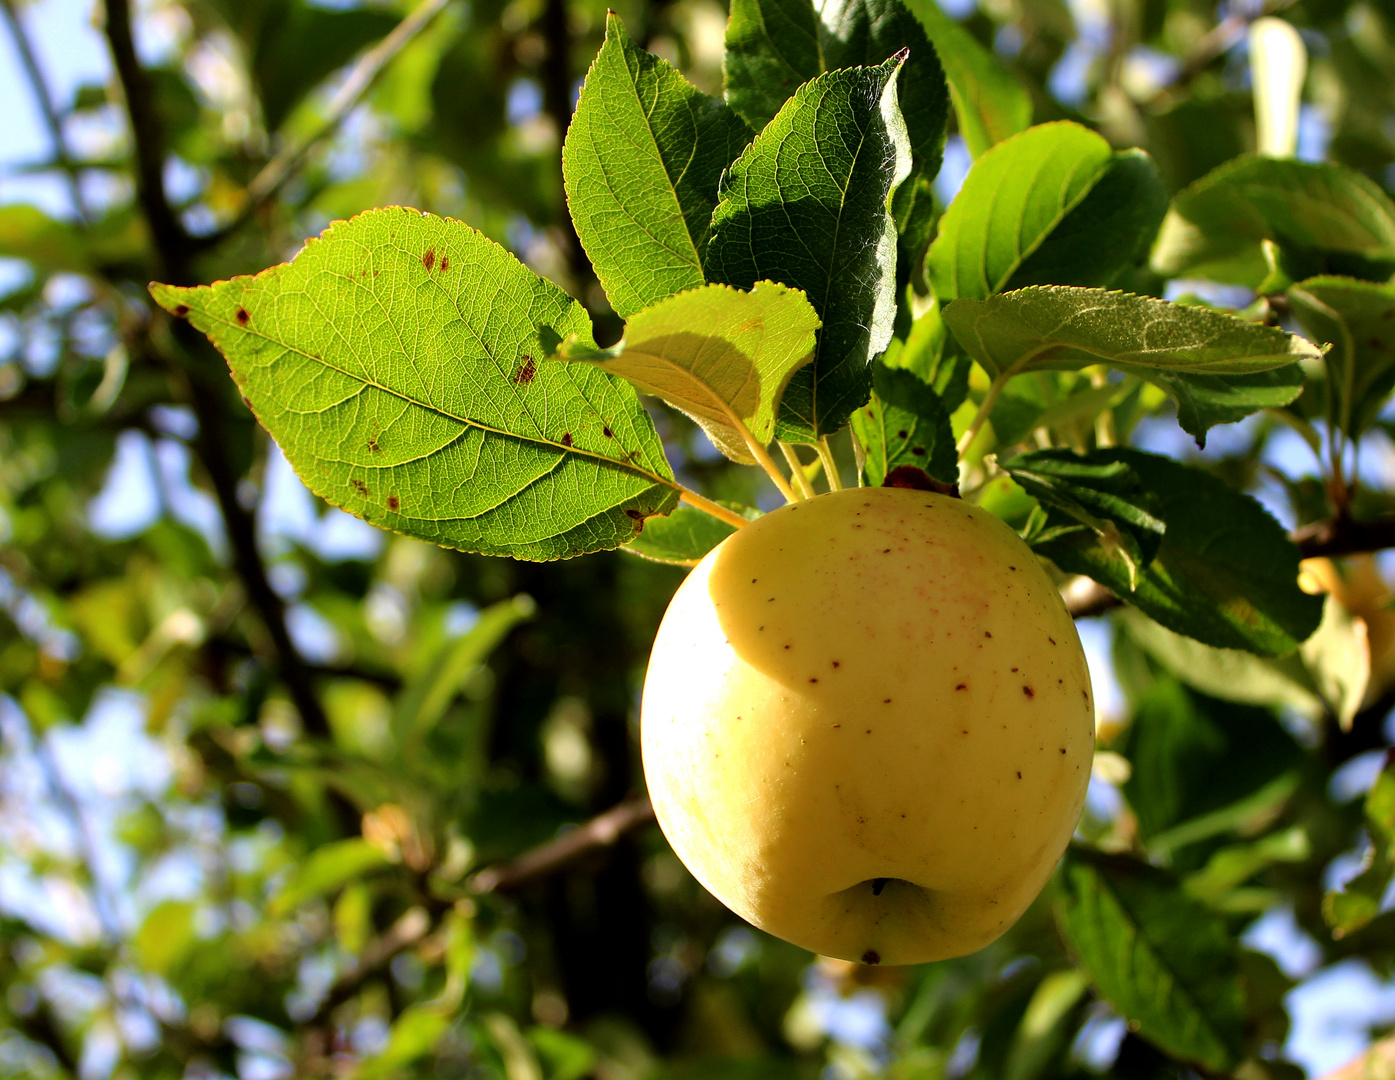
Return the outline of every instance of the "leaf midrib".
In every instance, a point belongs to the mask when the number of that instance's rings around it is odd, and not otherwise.
[[[203,308],[200,313],[207,318],[241,334],[257,337],[288,352],[313,361],[352,380],[381,391],[409,405],[429,411],[459,424],[503,437],[545,446],[570,454],[591,459],[644,477],[661,486],[680,492],[679,485],[628,461],[612,458],[575,446],[571,446],[540,436],[533,436],[509,431],[466,417],[458,416],[438,406],[417,400],[400,391],[354,373],[302,349],[285,343],[261,331],[249,329]]]

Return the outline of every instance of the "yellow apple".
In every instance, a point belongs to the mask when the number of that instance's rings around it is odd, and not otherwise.
[[[1019,917],[1044,885],[1068,842],[1083,805],[1094,745],[1093,705],[1087,666],[1072,620],[1049,577],[1024,543],[1000,518],[956,498],[908,489],[868,488],[827,494],[781,508],[738,531],[706,556],[676,592],[657,634],[644,689],[641,737],[646,779],[659,821],[675,852],[707,889],[751,924],[820,954],[867,963],[908,964],[967,954],[993,941]]]

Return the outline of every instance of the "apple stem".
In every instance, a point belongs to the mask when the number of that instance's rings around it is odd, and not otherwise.
[[[737,513],[685,487],[680,487],[680,500],[738,529],[748,524],[747,520]]]
[[[817,444],[817,449],[822,462],[830,491],[838,491],[843,489],[837,463],[828,440],[827,436],[821,436]]]
[[[756,439],[747,426],[732,414],[732,418],[748,449],[758,464],[762,467],[788,503],[800,501],[802,497],[793,490],[764,446]]]
[[[791,469],[791,475],[798,496],[801,500],[809,498],[815,494],[804,471],[804,467],[792,446],[782,441],[779,446]]]

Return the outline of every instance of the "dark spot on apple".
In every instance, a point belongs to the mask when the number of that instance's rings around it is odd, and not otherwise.
[[[808,680],[809,683],[814,684],[819,681],[817,677],[810,677]]]
[[[532,382],[536,374],[536,364],[531,356],[525,355],[521,358],[522,364],[512,377],[512,381],[516,384],[526,386]]]
[[[960,683],[955,686],[956,691],[962,691],[967,690],[967,683]]]
[[[1014,673],[1018,672],[1019,668],[1018,667],[1014,667],[1010,669],[1012,673]]]
[[[835,724],[831,726],[835,729],[841,728],[841,724]]]
[[[883,703],[891,703],[892,699],[890,698],[885,698],[887,699],[883,699]]]
[[[247,325],[250,319],[250,316],[245,307],[238,307],[236,314],[236,319],[239,324],[243,326]]]
[[[1021,771],[1017,771],[1016,773],[1016,777],[1020,780],[1022,779],[1022,775]]]
[[[428,248],[422,257],[422,261],[426,269],[430,271],[435,267],[436,255],[434,248]]]
[[[878,952],[869,949],[862,955],[861,962],[867,965],[878,965],[880,962],[880,957]]]
[[[1024,685],[1022,691],[1027,698],[1032,699],[1035,697],[1035,692],[1030,686]]]
[[[836,669],[840,667],[841,665],[840,661],[834,660],[832,662],[832,667]]]
[[[398,496],[390,495],[387,500],[387,505],[389,510],[395,512],[398,510],[400,504]]]
[[[1051,645],[1055,646],[1057,644],[1053,637],[1052,638],[1048,636],[1048,641]]]
[[[1063,748],[1059,748],[1059,750],[1060,754],[1065,755],[1067,752],[1066,748],[1062,747]]]
[[[1012,571],[1016,571],[1018,567],[1010,565],[1008,568]]]
[[[888,881],[888,878],[876,878],[871,881],[872,887],[873,896],[880,896]]]
[[[179,304],[174,309],[173,313],[178,317],[186,317],[191,309],[186,304]]]

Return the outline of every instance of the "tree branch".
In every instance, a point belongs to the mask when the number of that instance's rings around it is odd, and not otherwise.
[[[78,167],[68,153],[61,122],[34,52],[14,4],[14,0],[0,0],[0,9],[8,25],[18,53],[53,144],[55,160],[67,177],[71,200],[79,219],[86,223],[88,216],[80,188]]]
[[[359,992],[367,981],[386,968],[396,956],[420,942],[431,932],[436,922],[423,907],[413,907],[406,912],[381,936],[368,944],[355,964],[334,982],[324,1000],[304,1026],[317,1027],[327,1023],[335,1010]]]
[[[161,276],[182,279],[189,250],[189,237],[169,204],[164,185],[164,133],[149,79],[136,54],[131,31],[129,0],[106,0],[106,35],[125,100],[131,126],[136,172],[137,197],[151,232]]]
[[[314,132],[288,145],[260,170],[246,189],[244,207],[232,221],[212,234],[194,239],[194,245],[201,250],[216,245],[238,230],[294,176],[312,150],[335,132],[373,86],[386,67],[418,33],[425,29],[451,0],[423,0],[420,4],[375,46],[362,56],[330,104],[326,118]]]
[[[468,884],[477,893],[489,893],[514,889],[550,875],[591,853],[611,847],[628,833],[655,821],[653,808],[647,796],[635,796],[625,800],[583,824],[501,866],[487,868],[470,877]]]
[[[192,444],[213,488],[232,549],[234,565],[249,600],[262,619],[272,643],[281,674],[307,732],[322,738],[330,734],[327,720],[314,690],[311,676],[289,635],[282,598],[272,589],[257,545],[253,515],[238,500],[238,479],[227,457],[228,438],[226,410],[227,382],[224,366],[204,337],[181,321],[172,324],[174,338],[193,362],[181,365],[166,357],[172,372],[183,384],[200,428]],[[165,280],[184,285],[190,278],[191,241],[168,203],[163,182],[163,135],[147,75],[136,56],[131,31],[129,0],[106,0],[106,34],[125,97],[132,135],[140,203],[152,235],[157,273]]]

